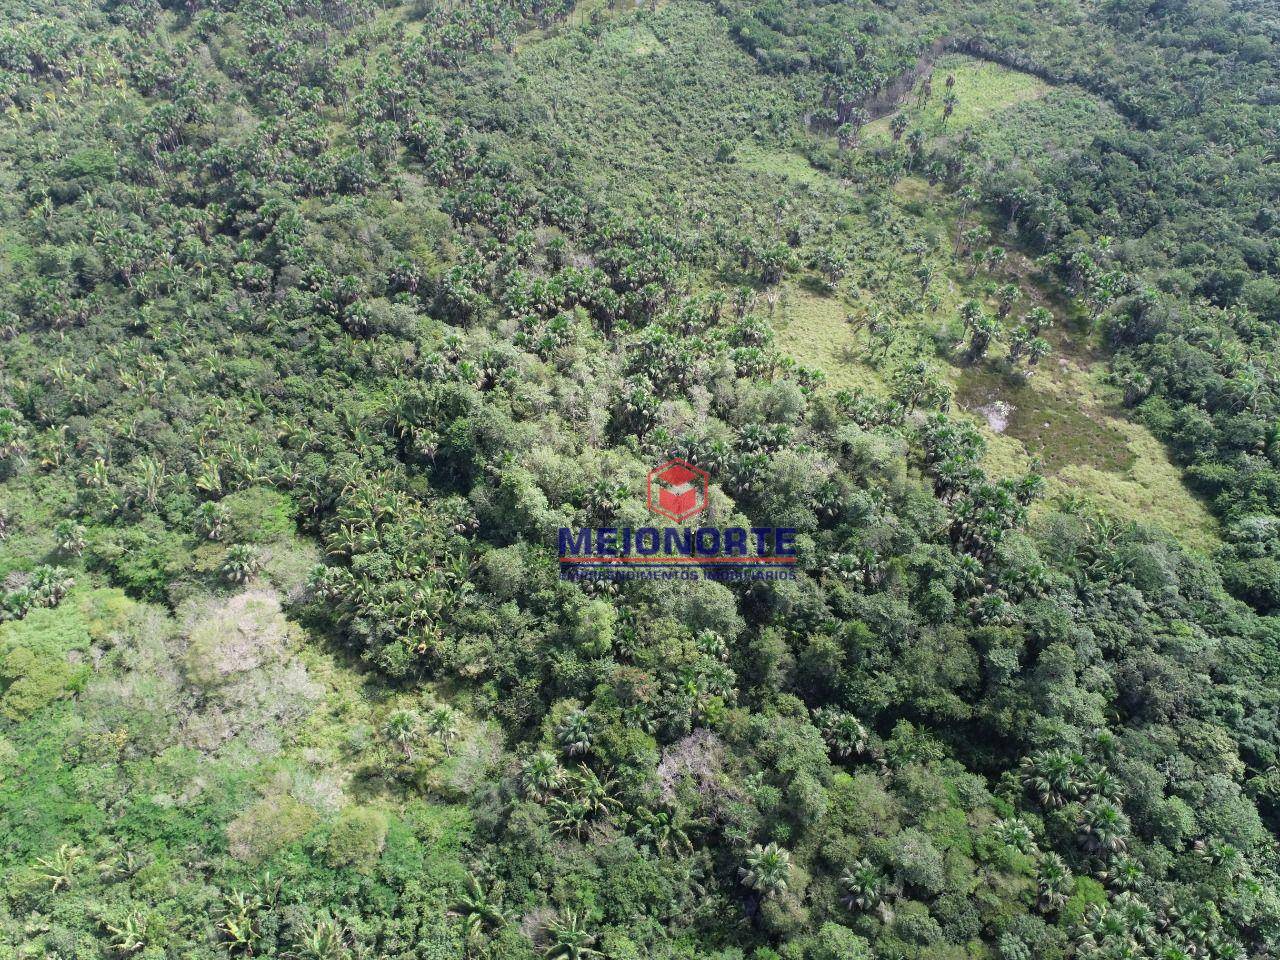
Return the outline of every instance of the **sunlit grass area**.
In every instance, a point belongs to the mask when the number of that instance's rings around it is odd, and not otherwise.
[[[935,271],[930,302],[898,321],[893,345],[886,352],[874,347],[864,325],[856,322],[910,280],[905,266],[895,270],[883,264],[862,263],[861,284],[853,297],[848,287],[829,288],[816,277],[786,285],[777,292],[772,316],[781,346],[801,363],[824,371],[829,388],[884,392],[887,373],[911,353],[933,354],[941,375],[954,387],[956,409],[972,417],[989,441],[986,466],[996,477],[1022,474],[1035,462],[1047,478],[1047,502],[1065,495],[1085,498],[1120,517],[1138,517],[1206,550],[1218,546],[1217,525],[1203,501],[1191,492],[1162,444],[1121,408],[1116,390],[1104,382],[1105,356],[1092,336],[1086,319],[1024,253],[1014,250],[998,274],[972,273],[951,256],[950,245],[957,232],[955,206],[922,180],[904,178],[896,192],[896,203],[916,232],[938,244],[925,258]],[[1050,333],[1054,351],[1032,371],[1012,372],[1000,344],[982,362],[964,362],[957,347],[964,334],[956,317],[961,303],[972,296],[994,311],[993,289],[1008,281],[1020,286],[1019,310],[1035,305],[1049,306],[1058,321]],[[848,226],[854,237],[873,228],[856,216]],[[834,185],[834,179],[809,167],[814,181]],[[999,234],[1001,224],[983,214],[980,218]]]
[[[1099,381],[1100,369],[1082,367],[1075,358],[1050,358],[1050,367],[1023,384],[990,372],[967,370],[959,378],[958,403],[975,414],[989,440],[986,468],[999,477],[1023,474],[1036,458],[1047,478],[1046,503],[1062,497],[1083,497],[1116,516],[1160,527],[1207,551],[1220,545],[1216,524],[1205,503],[1188,488],[1164,446],[1144,427],[1115,408],[1112,391]],[[999,434],[991,427],[991,412],[1006,416],[1007,424]]]
[[[786,351],[802,364],[823,371],[832,389],[863,389],[878,393],[884,389],[884,380],[879,370],[865,360],[865,338],[858,336],[847,322],[849,309],[839,298],[820,295],[801,285],[786,287],[779,297],[776,325],[780,341]]]
[[[864,126],[863,137],[881,136],[888,137],[893,116],[901,112],[909,118],[909,128],[918,127],[931,137],[957,132],[965,128],[986,125],[1020,104],[1046,95],[1053,88],[1034,76],[996,64],[960,54],[946,54],[935,63],[930,94],[926,99],[921,100],[921,80],[896,112]],[[944,119],[944,106],[948,77],[954,77],[954,84],[950,89],[956,99],[954,111]]]

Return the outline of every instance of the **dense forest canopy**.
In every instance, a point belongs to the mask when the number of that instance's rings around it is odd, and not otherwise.
[[[1228,960],[1277,956],[1280,912],[1280,10],[1260,2],[629,0],[300,0],[8,0],[0,25],[0,958],[668,958],[672,960]],[[795,579],[567,578],[556,555],[560,530],[644,528],[649,471],[675,458],[709,477],[701,525],[795,530]]]

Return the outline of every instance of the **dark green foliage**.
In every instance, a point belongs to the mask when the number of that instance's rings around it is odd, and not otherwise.
[[[856,958],[1259,957],[1280,938],[1276,841],[1280,788],[1276,383],[1274,178],[1266,151],[1276,109],[1273,22],[1262,9],[1211,16],[1175,6],[1024,9],[1004,0],[944,4],[673,2],[651,10],[536,4],[17,3],[0,30],[0,250],[0,536],[8,536],[0,644],[0,953],[63,957]],[[982,434],[954,404],[939,358],[967,364],[962,393],[997,368],[1025,378],[1057,336],[1087,336],[1089,323],[1106,333],[1125,400],[1175,450],[1225,522],[1226,547],[1212,559],[1076,498],[1045,504],[1040,469],[990,474]],[[796,527],[796,581],[571,583],[556,576],[557,528],[643,524],[645,472],[673,456],[709,471],[714,523]],[[928,69],[947,43],[1103,97],[1118,118],[1082,142],[965,133],[951,84]],[[885,389],[836,389],[778,349],[775,304],[797,289],[844,297]],[[1076,415],[1044,449],[1047,461],[1126,469],[1123,444]],[[896,117],[880,144],[863,127],[934,83],[950,126],[935,141]],[[1022,299],[1025,247],[1037,246],[1070,322]],[[921,177],[954,193],[958,221],[934,213],[932,193],[904,199]],[[935,337],[904,321],[955,299]],[[1019,130],[1066,130],[1052,105]]]

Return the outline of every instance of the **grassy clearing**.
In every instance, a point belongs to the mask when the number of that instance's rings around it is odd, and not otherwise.
[[[624,60],[635,60],[662,53],[663,45],[656,35],[643,23],[635,23],[616,28],[605,33],[601,39],[605,51]]]
[[[1040,459],[1045,469],[1053,473],[1073,464],[1114,473],[1122,472],[1133,466],[1135,456],[1128,448],[1125,435],[1099,411],[1087,391],[1082,391],[1061,372],[1070,361],[1061,358],[1056,365],[1050,357],[1051,368],[1028,381],[1006,377],[989,366],[981,365],[965,368],[958,377],[957,401],[962,407],[981,413],[990,412],[989,419],[1006,422],[1004,426],[995,428],[1018,440],[1029,454]]]
[[[1108,103],[1095,97],[1076,87],[1066,86],[1052,89],[1042,97],[1020,102],[1001,114],[998,123],[988,124],[982,132],[984,143],[992,155],[1011,159],[1016,157],[1037,165],[1047,156],[1075,151],[1098,135],[1124,130],[1127,125],[1123,117]]]
[[[733,154],[734,162],[742,169],[816,187],[831,185],[834,181],[830,175],[817,169],[803,156],[797,153],[778,149],[769,149],[750,142],[738,147]]]
[[[1203,502],[1183,484],[1180,469],[1172,463],[1160,442],[1141,426],[1126,420],[1114,420],[1111,424],[1120,432],[1133,463],[1127,468],[1117,472],[1103,470],[1088,464],[1072,463],[1046,475],[1045,499],[1032,510],[1037,515],[1062,497],[1084,497],[1102,509],[1124,519],[1136,519],[1175,534],[1185,544],[1209,553],[1222,545],[1216,522]],[[1008,434],[998,435],[986,430],[989,446],[983,467],[993,476],[1021,475],[1030,466],[1031,459],[1022,443]]]
[[[1047,478],[1047,501],[1069,494],[1086,497],[1119,517],[1135,517],[1176,534],[1189,544],[1208,551],[1220,544],[1213,518],[1204,503],[1190,491],[1162,445],[1144,427],[1111,408],[1099,379],[1100,364],[1084,369],[1075,359],[1050,357],[1048,368],[1022,383],[987,367],[943,367],[956,389],[957,407],[973,416],[990,444],[985,466],[995,477],[1022,474],[1037,458]],[[865,354],[865,342],[845,323],[846,306],[836,297],[822,297],[800,286],[788,288],[779,300],[775,325],[781,345],[802,364],[824,371],[831,389],[862,388],[874,393],[884,391],[883,368],[874,367]],[[993,428],[983,408],[991,409],[997,403],[1008,404],[1008,423],[1000,432]]]
[[[995,476],[1022,473],[1036,457],[1047,477],[1049,499],[1068,494],[1086,497],[1121,517],[1135,517],[1176,534],[1188,543],[1209,551],[1220,545],[1217,524],[1204,502],[1190,491],[1162,444],[1143,426],[1129,419],[1121,407],[1118,391],[1104,382],[1106,356],[1080,309],[1022,252],[1013,247],[998,279],[981,273],[973,279],[955,262],[948,263],[948,280],[937,318],[952,317],[965,297],[978,297],[993,311],[996,305],[990,294],[997,282],[1014,281],[1022,290],[1018,313],[1035,306],[1047,306],[1056,317],[1056,326],[1045,333],[1054,350],[1029,380],[1005,375],[1000,369],[1003,348],[996,348],[994,360],[976,366],[949,364],[946,370],[956,390],[956,406],[974,416],[990,443],[986,466]],[[922,180],[907,178],[894,191],[905,210],[922,209],[922,223],[949,235],[954,233],[955,204]],[[1058,109],[1051,97],[1034,104],[1025,101],[1013,111],[1020,116]],[[1001,431],[993,430],[988,414],[995,403],[1008,404],[1007,422]],[[981,218],[998,238],[1004,225],[990,216]],[[1041,117],[1042,126],[1057,122],[1055,118]],[[1115,117],[1110,108],[1098,107],[1105,115]]]
[[[947,278],[941,307],[935,314],[900,321],[916,329],[902,340],[920,342],[935,337],[942,346],[941,374],[954,385],[957,409],[973,418],[989,441],[986,467],[994,476],[1020,475],[1037,459],[1048,481],[1047,502],[1064,495],[1083,496],[1121,517],[1134,517],[1172,532],[1194,546],[1208,551],[1219,545],[1215,522],[1203,502],[1190,492],[1162,445],[1143,427],[1125,416],[1112,389],[1103,382],[1104,358],[1093,349],[1085,334],[1072,332],[1073,318],[1061,298],[1038,284],[1029,271],[1009,270],[1023,288],[1025,302],[1051,306],[1061,326],[1052,332],[1055,351],[1028,380],[1006,373],[1000,349],[984,363],[970,365],[945,360],[946,346],[956,333],[946,319],[965,296],[982,296],[982,283],[952,274]],[[845,320],[852,308],[840,295],[823,295],[814,284],[797,283],[782,287],[772,316],[781,347],[803,364],[824,371],[830,388],[883,391],[889,362],[868,355],[867,337],[855,332]],[[866,288],[862,305],[877,298],[877,290]]]
[[[838,297],[820,295],[802,284],[786,286],[779,295],[774,321],[779,340],[785,350],[801,364],[823,371],[832,389],[863,389],[875,393],[884,392],[884,380],[879,371],[865,360],[865,338],[857,335],[846,322],[848,308]]]
[[[1028,74],[975,58],[958,54],[949,54],[940,58],[935,65],[931,95],[928,101],[918,107],[915,90],[910,94],[898,112],[907,114],[911,126],[920,128],[928,135],[934,137],[956,132],[966,127],[980,128],[1020,104],[1045,96],[1052,89],[1048,84]],[[889,138],[892,114],[875,121],[864,128],[864,136]],[[955,110],[944,126],[943,103],[948,75],[955,78],[953,91],[957,98]]]
[[[1220,545],[1216,524],[1205,504],[1188,489],[1163,446],[1141,425],[1128,419],[1114,405],[1110,390],[1101,381],[1102,363],[1082,364],[1081,358],[1061,354],[1046,361],[1050,365],[1028,383],[1017,383],[988,369],[964,370],[959,381],[957,403],[977,416],[990,444],[985,467],[998,476],[1024,473],[1034,457],[1039,458],[1047,479],[1047,501],[1067,495],[1083,496],[1121,518],[1135,518],[1177,534],[1183,541],[1207,551]],[[1008,422],[1003,434],[992,429],[986,413],[997,400],[1009,405]]]

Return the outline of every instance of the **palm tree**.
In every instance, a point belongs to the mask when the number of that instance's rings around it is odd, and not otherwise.
[[[1064,860],[1055,853],[1046,853],[1041,859],[1038,879],[1039,903],[1042,910],[1053,911],[1059,910],[1067,901],[1073,888],[1073,878]]]
[[[86,528],[73,520],[68,519],[59,522],[55,527],[54,534],[58,549],[62,553],[78,557],[83,551],[86,545]]]
[[[62,844],[57,851],[48,857],[37,858],[36,862],[39,869],[38,876],[50,883],[52,893],[69,887],[74,879],[84,855],[80,847],[67,844]]]
[[[962,305],[960,317],[966,331],[970,338],[970,342],[966,352],[966,358],[971,361],[981,359],[986,353],[991,343],[996,337],[1000,329],[998,321],[991,315],[975,300],[970,299]]]
[[[221,568],[221,572],[226,579],[234,583],[242,583],[253,577],[262,568],[262,560],[256,548],[247,544],[235,544],[229,548]]]
[[[556,731],[557,741],[570,757],[581,755],[590,752],[594,735],[593,723],[588,713],[581,709],[575,709],[565,716]]]
[[[451,744],[459,735],[459,728],[455,711],[446,705],[438,705],[427,714],[426,721],[426,729],[444,748],[446,755],[451,754]]]
[[[864,858],[856,861],[845,871],[840,880],[840,885],[843,891],[841,902],[850,911],[859,910],[864,911],[878,909],[885,899],[886,884],[884,876]]]
[[[606,816],[620,808],[620,802],[611,795],[617,784],[613,779],[601,780],[596,773],[584,765],[580,765],[579,772],[570,783],[570,790],[577,802],[581,804],[588,815],[594,817]]]
[[[220,503],[205,501],[196,509],[195,516],[196,529],[209,540],[217,541],[221,539],[225,532],[225,526],[229,519],[226,507]]]
[[[604,957],[601,952],[591,948],[598,936],[586,930],[583,913],[579,911],[566,910],[563,916],[551,924],[548,931],[552,942],[544,954],[545,960],[584,960],[591,957]]]
[[[906,136],[906,143],[909,155],[908,170],[912,170],[923,148],[926,138],[924,131],[919,128],[913,128]]]
[[[1120,854],[1115,857],[1106,871],[1101,874],[1102,879],[1121,891],[1131,891],[1137,889],[1144,877],[1145,873],[1140,863],[1135,859],[1127,854]]]
[[[565,780],[565,773],[555,755],[547,751],[541,751],[532,755],[524,762],[521,772],[521,783],[527,795],[537,800],[545,802],[555,790],[562,786]]]
[[[1116,800],[1121,796],[1122,786],[1119,780],[1104,766],[1099,765],[1088,772],[1085,777],[1082,785],[1085,792],[1109,800]]]
[[[1216,839],[1198,840],[1193,844],[1193,849],[1197,858],[1210,867],[1217,869],[1223,869],[1233,877],[1238,875],[1242,867],[1242,861],[1239,849],[1233,845]]]
[[[1087,956],[1101,955],[1118,960],[1137,960],[1146,953],[1141,950],[1141,942],[1127,922],[1122,912],[1096,903],[1088,909],[1079,925],[1076,941],[1078,955]]]
[[[329,916],[320,916],[313,921],[302,937],[296,955],[299,960],[347,960],[352,956],[350,931],[337,921]]]
[[[942,129],[945,131],[948,121],[952,115],[958,103],[958,97],[949,89],[943,96],[943,100]]]
[[[996,834],[1004,844],[1024,854],[1029,853],[1036,847],[1033,832],[1026,822],[1016,817],[1000,821],[996,826]]]
[[[868,734],[864,725],[855,717],[847,712],[832,708],[824,708],[817,712],[815,718],[829,749],[837,758],[844,759],[850,756],[865,753],[868,748]]]
[[[850,112],[847,122],[840,125],[837,130],[838,148],[844,150],[856,144],[861,129],[869,119],[869,115],[866,110],[859,108]]]
[[[383,735],[401,751],[406,760],[412,760],[413,748],[420,740],[421,720],[416,712],[406,709],[400,709],[389,715],[383,726]]]
[[[8,591],[0,592],[0,622],[22,619],[35,604],[33,594],[29,587],[22,586]]]
[[[633,819],[638,825],[636,836],[648,843],[659,853],[664,853],[669,849],[688,851],[692,846],[689,836],[676,822],[674,813],[667,810],[651,810],[642,806],[636,812]]]
[[[1095,798],[1083,810],[1078,822],[1077,839],[1092,853],[1115,853],[1123,851],[1127,845],[1126,835],[1129,831],[1128,817],[1111,801],[1101,798]]]
[[[461,918],[467,954],[478,953],[492,931],[501,927],[509,920],[498,904],[493,902],[474,876],[468,876],[464,892],[459,897],[457,902],[450,907],[449,914]]]
[[[791,873],[791,854],[774,843],[763,846],[756,844],[746,857],[744,866],[739,868],[739,876],[744,885],[761,894],[765,899],[782,894],[787,890]]]
[[[1080,786],[1078,773],[1084,758],[1059,750],[1036,753],[1023,760],[1023,781],[1036,795],[1041,805],[1050,808],[1060,807],[1077,794]]]
[[[65,567],[50,565],[40,565],[32,570],[27,586],[30,592],[31,601],[36,607],[56,607],[75,584],[75,580]]]
[[[931,97],[932,91],[932,71],[923,78],[917,93],[917,107],[925,102]]]

